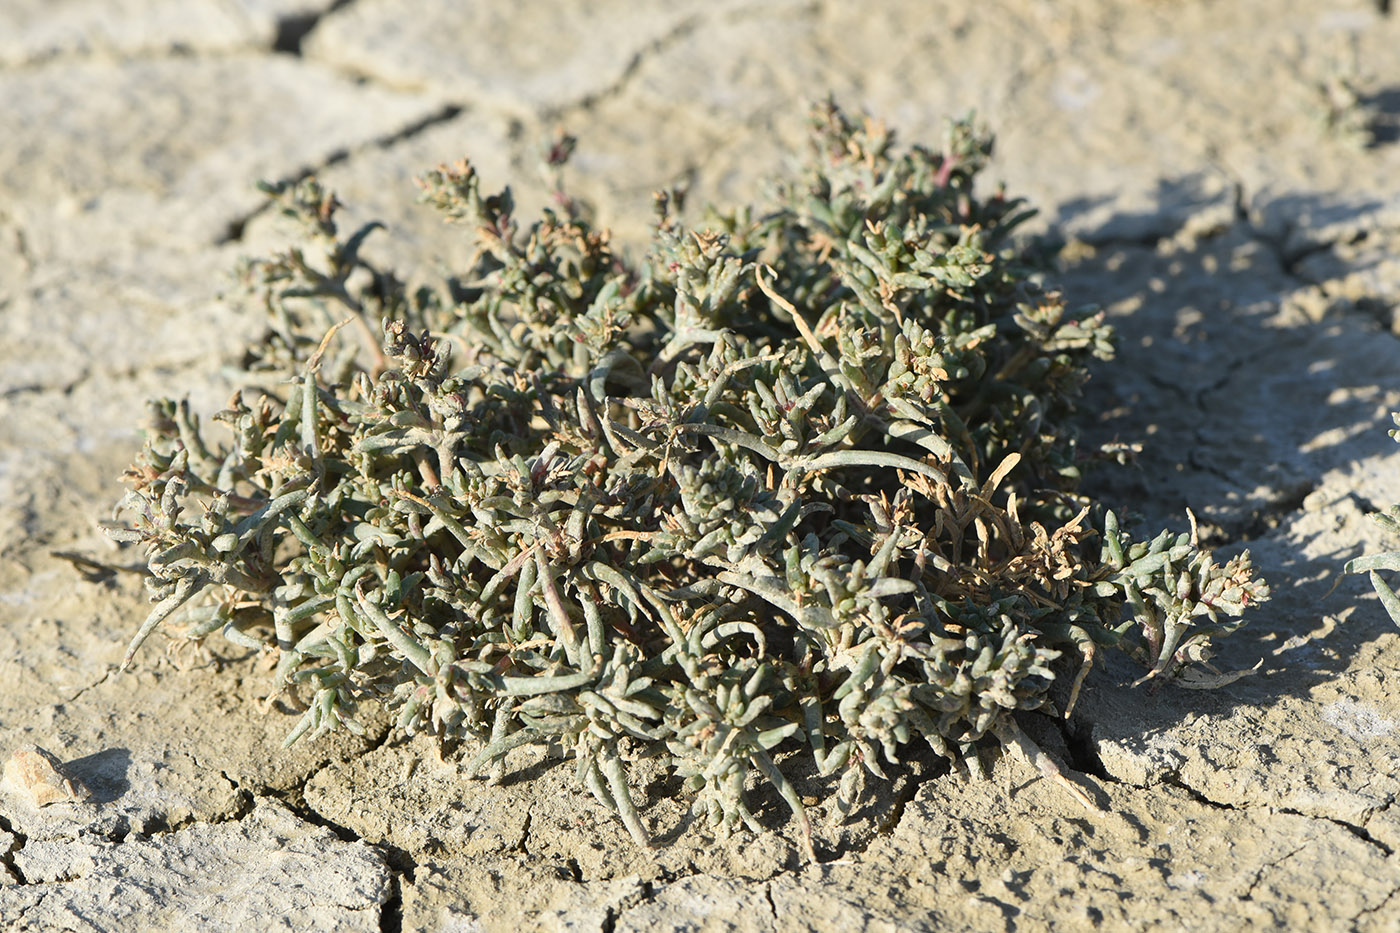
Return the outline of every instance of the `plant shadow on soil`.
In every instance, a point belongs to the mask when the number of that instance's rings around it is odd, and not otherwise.
[[[1362,98],[1361,104],[1372,114],[1371,130],[1372,146],[1376,147],[1400,142],[1400,88],[1387,88]]]
[[[1247,208],[1239,192],[1223,192],[1200,175],[1159,182],[1157,212],[1123,212],[1060,250],[1062,268],[1050,278],[1063,287],[1072,307],[1092,302],[1106,310],[1119,335],[1117,359],[1096,366],[1085,394],[1081,423],[1086,446],[1120,439],[1144,444],[1136,464],[1096,467],[1084,485],[1093,498],[1138,518],[1132,526],[1141,539],[1164,527],[1186,531],[1188,506],[1201,518],[1203,542],[1229,556],[1247,547],[1273,592],[1272,601],[1249,612],[1242,629],[1216,640],[1216,665],[1227,672],[1246,669],[1263,659],[1258,673],[1216,690],[1187,690],[1177,685],[1126,687],[1145,671],[1122,657],[1099,662],[1083,690],[1112,693],[1095,705],[1133,720],[1112,730],[1146,737],[1175,727],[1189,714],[1225,715],[1240,704],[1269,707],[1287,698],[1303,699],[1319,684],[1340,676],[1396,632],[1362,577],[1341,575],[1346,561],[1376,547],[1363,514],[1390,504],[1370,501],[1345,485],[1359,465],[1395,455],[1387,411],[1400,400],[1400,380],[1393,374],[1397,343],[1360,299],[1339,299],[1296,269],[1302,257],[1331,248],[1336,237],[1365,236],[1366,220],[1385,205],[1293,194]],[[1100,206],[1088,200],[1066,204],[1060,222]],[[1309,520],[1308,512],[1329,513],[1331,521]]]

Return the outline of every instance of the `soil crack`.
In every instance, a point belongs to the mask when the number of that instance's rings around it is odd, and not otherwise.
[[[1397,884],[1383,900],[1373,907],[1367,908],[1362,910],[1352,918],[1353,929],[1357,921],[1364,917],[1379,913],[1384,910],[1395,901],[1397,894],[1400,894],[1400,884]]]
[[[379,920],[379,930],[383,933],[401,933],[403,925],[402,875],[396,871],[391,871],[390,880],[390,897],[382,904]]]
[[[1394,851],[1391,847],[1375,837],[1363,826],[1351,823],[1341,819],[1322,814],[1306,812],[1294,808],[1260,805],[1274,812],[1332,824],[1344,830],[1375,849],[1386,857],[1390,857]],[[1240,812],[1245,812],[1257,808],[1247,805],[1236,805],[1211,799],[1177,778],[1164,780],[1164,784],[1175,787],[1187,793],[1196,802],[1216,810]],[[1144,789],[1148,788],[1138,785],[1131,785]]]
[[[338,149],[330,153],[317,164],[283,177],[281,181],[293,184],[303,181],[335,166],[346,162],[356,154],[374,148],[387,149],[412,138],[434,127],[452,120],[463,112],[464,106],[448,102],[431,113],[399,129],[349,148]],[[224,233],[213,244],[219,246],[241,241],[248,224],[271,209],[272,202],[268,201],[256,208],[231,220],[226,224]]]
[[[302,786],[280,793],[268,792],[269,797],[277,800],[296,816],[306,822],[329,830],[343,842],[364,844],[378,852],[395,875],[404,877],[411,883],[415,881],[418,862],[409,851],[386,840],[369,842],[353,829],[330,818],[321,813],[305,801]]]
[[[25,395],[49,393],[55,393],[65,396],[71,396],[73,392],[87,380],[92,377],[92,371],[85,366],[73,377],[56,384],[47,385],[42,383],[26,383],[8,388],[0,392],[0,398],[12,398]]]
[[[1293,848],[1277,858],[1271,860],[1258,868],[1245,891],[1240,894],[1240,900],[1253,900],[1253,892],[1263,879],[1265,873],[1307,848],[1307,843]]]
[[[27,836],[16,830],[5,816],[0,815],[0,831],[10,835],[13,841],[11,847],[0,852],[0,867],[7,869],[17,880],[20,885],[26,885],[30,883],[15,860],[14,855],[25,847],[28,841]]]
[[[635,51],[619,77],[609,86],[571,102],[545,109],[542,113],[543,122],[561,119],[567,113],[574,110],[587,110],[608,99],[621,94],[650,59],[661,54],[694,31],[705,18],[703,14],[694,14],[684,18],[663,34],[647,43]]]
[[[74,693],[63,701],[66,704],[75,702],[87,692],[103,684],[114,674],[119,671],[119,665],[109,664],[102,675],[95,680],[81,687]],[[56,552],[52,552],[56,555],[68,559],[67,555]]]
[[[1336,825],[1375,849],[1387,857],[1391,856],[1394,851],[1391,847],[1373,836],[1364,826],[1355,824],[1333,817],[1309,813],[1287,808],[1280,808],[1278,812],[1324,821]]]
[[[616,906],[607,909],[601,929],[602,933],[613,933],[625,912],[643,904],[654,901],[657,891],[656,884],[651,881],[642,881],[639,886],[641,892],[623,898]],[[673,876],[668,872],[662,872],[662,887],[681,877],[686,877],[696,873],[693,869],[686,874]]]
[[[874,838],[892,835],[901,823],[909,804],[916,796],[920,788],[937,774],[936,769],[929,769],[929,773],[921,775],[910,774],[907,780],[896,792],[887,812],[879,820],[880,824]],[[848,853],[837,853],[838,857]]]

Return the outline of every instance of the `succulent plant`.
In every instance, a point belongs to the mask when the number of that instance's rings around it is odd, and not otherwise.
[[[967,121],[951,123],[943,151],[900,147],[877,121],[852,119],[830,102],[814,110],[812,160],[800,176],[774,185],[769,201],[685,224],[674,192],[658,195],[651,253],[633,263],[566,198],[522,233],[509,190],[486,197],[469,163],[441,167],[422,178],[424,197],[451,220],[474,225],[480,249],[468,269],[439,289],[411,289],[360,255],[371,226],[340,236],[336,199],[313,180],[267,188],[284,211],[304,222],[309,244],[245,265],[249,293],[268,313],[267,335],[242,356],[246,388],[216,418],[233,436],[216,446],[184,402],[160,401],[120,510],[128,525],[116,535],[147,548],[154,605],[126,657],[161,623],[180,617],[196,637],[219,631],[234,644],[276,652],[278,681],[306,703],[288,742],[355,723],[361,704],[391,704],[400,727],[480,740],[475,767],[500,767],[508,751],[527,743],[558,743],[576,759],[580,780],[643,844],[650,838],[632,801],[626,762],[641,753],[660,757],[694,794],[695,807],[722,827],[757,826],[743,791],[752,773],[768,779],[806,829],[804,804],[775,755],[796,748],[849,790],[920,742],[949,758],[968,757],[985,737],[1026,745],[1011,714],[1044,706],[1066,655],[1075,695],[1100,646],[1123,648],[1161,678],[1208,657],[1211,639],[1237,627],[1242,609],[1267,597],[1244,555],[1218,565],[1187,534],[1134,542],[1105,509],[1075,491],[1083,465],[1099,454],[1078,444],[1071,419],[1089,359],[1112,356],[1112,331],[1099,311],[1072,308],[1046,287],[1012,233],[1030,213],[1020,200],[973,190],[992,144]]]

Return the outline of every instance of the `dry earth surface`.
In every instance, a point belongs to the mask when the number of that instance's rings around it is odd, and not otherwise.
[[[1345,559],[1389,546],[1364,513],[1400,500],[1400,450],[1385,434],[1400,397],[1395,314],[1400,298],[1400,17],[1376,0],[987,0],[721,0],[717,2],[488,0],[8,0],[0,5],[0,585],[0,756],[27,742],[50,748],[91,791],[87,801],[36,808],[18,794],[0,795],[0,927],[9,930],[302,929],[845,930],[1154,928],[1400,930],[1400,635],[1359,577],[1335,582]],[[818,863],[805,861],[777,802],[760,799],[770,834],[724,841],[687,822],[673,783],[656,774],[642,791],[644,815],[662,846],[638,852],[619,824],[576,787],[568,763],[521,756],[500,786],[466,778],[461,756],[374,729],[279,750],[294,715],[272,704],[269,661],[215,641],[199,648],[158,637],[126,675],[115,667],[145,609],[138,577],[83,575],[55,550],[132,563],[100,534],[150,396],[187,394],[206,416],[228,395],[220,370],[260,321],[221,299],[236,260],[285,237],[251,183],[317,172],[359,216],[389,221],[375,248],[409,274],[429,279],[469,247],[414,200],[413,174],[464,154],[528,204],[540,200],[539,147],[559,125],[582,138],[571,181],[628,244],[644,237],[651,189],[686,180],[698,199],[739,199],[800,152],[807,103],[828,93],[887,119],[908,140],[938,141],[943,118],[975,108],[1000,134],[994,173],[1043,209],[1038,223],[1073,301],[1107,307],[1123,335],[1120,360],[1097,371],[1088,404],[1094,436],[1143,440],[1140,466],[1099,480],[1098,492],[1155,524],[1183,528],[1188,505],[1225,554],[1249,547],[1276,594],[1224,648],[1219,664],[1260,671],[1216,692],[1133,689],[1126,661],[1097,669],[1071,722],[1028,721],[1105,809],[1095,815],[1011,756],[978,781],[917,761],[843,826],[818,815]]]

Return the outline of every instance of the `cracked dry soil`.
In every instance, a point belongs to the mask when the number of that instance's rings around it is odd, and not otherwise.
[[[995,0],[989,3],[742,0],[692,5],[614,0],[566,11],[551,4],[384,0],[132,0],[116,18],[94,4],[15,0],[0,15],[0,520],[0,743],[45,745],[92,791],[89,802],[40,808],[0,793],[0,927],[17,930],[244,929],[920,930],[925,929],[1400,929],[1400,636],[1359,579],[1336,579],[1345,559],[1391,546],[1364,515],[1400,499],[1400,455],[1384,431],[1400,403],[1395,312],[1400,284],[1400,26],[1386,4],[1179,0]],[[1070,301],[1103,305],[1120,331],[1120,358],[1097,371],[1084,406],[1090,438],[1142,441],[1138,466],[1095,476],[1096,494],[1155,525],[1183,529],[1188,506],[1224,555],[1249,546],[1276,596],[1221,648],[1220,667],[1259,671],[1217,692],[1131,689],[1140,671],[1111,658],[1093,673],[1071,720],[1027,715],[1022,726],[1067,766],[1104,811],[1092,814],[1013,755],[987,761],[989,776],[976,781],[916,754],[843,825],[825,811],[826,784],[798,781],[813,803],[819,862],[804,862],[778,801],[754,790],[768,835],[717,841],[691,822],[667,775],[638,772],[639,804],[659,846],[645,853],[575,784],[569,763],[521,750],[498,786],[463,776],[467,748],[446,755],[371,718],[368,733],[279,748],[295,716],[270,694],[270,661],[218,643],[151,642],[130,674],[114,668],[145,608],[137,575],[72,564],[55,551],[128,565],[95,525],[116,498],[146,398],[183,393],[207,417],[228,395],[219,368],[261,322],[219,299],[237,259],[286,241],[250,182],[318,173],[350,205],[348,224],[379,216],[390,228],[372,247],[406,274],[429,279],[462,262],[472,247],[413,202],[412,174],[467,153],[487,179],[513,183],[523,209],[543,202],[536,147],[559,124],[582,139],[569,182],[629,244],[644,238],[651,189],[688,180],[698,201],[742,199],[793,153],[808,101],[829,91],[890,121],[907,141],[938,140],[941,118],[976,107],[1000,134],[995,174],[1043,210],[1038,227]],[[1371,122],[1360,147],[1345,129],[1359,112]]]

